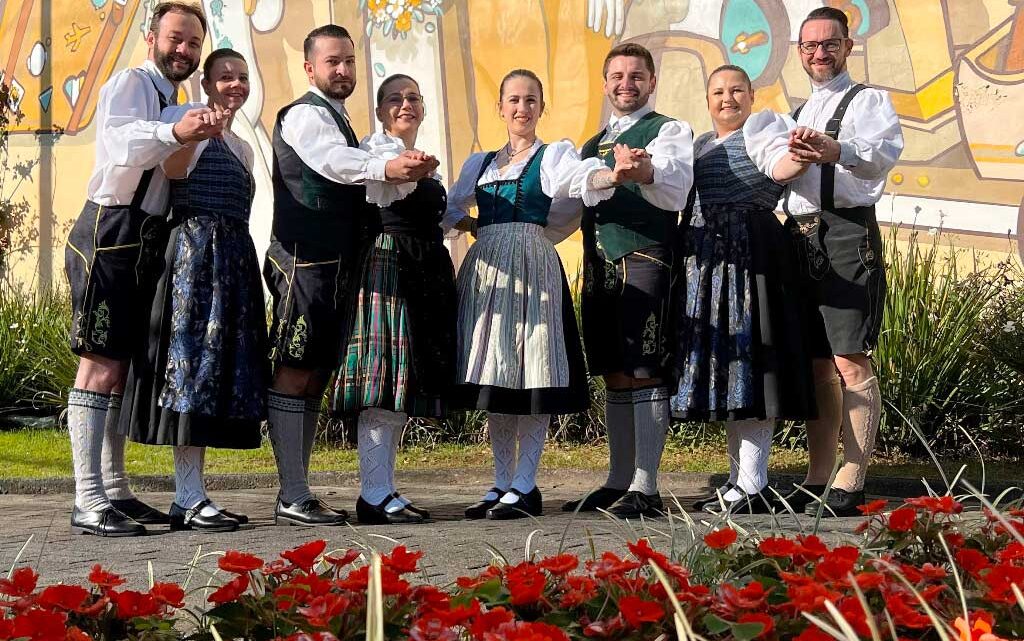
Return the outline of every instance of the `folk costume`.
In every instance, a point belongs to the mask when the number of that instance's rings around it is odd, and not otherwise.
[[[172,133],[173,124],[160,122],[160,111],[175,100],[176,88],[151,60],[138,67],[117,72],[101,89],[96,111],[96,163],[88,184],[88,198],[69,235],[65,253],[65,267],[72,298],[71,350],[78,355],[93,354],[121,361],[128,360],[141,340],[166,238],[164,219],[168,201],[168,183],[158,164],[182,147]],[[125,435],[117,430],[122,397],[73,388],[68,396],[68,419],[76,481],[76,495],[71,527],[77,531],[113,536],[139,535],[145,532],[140,523],[167,523],[167,517],[140,502],[130,490],[124,464]]]
[[[669,310],[676,227],[692,183],[692,131],[688,125],[655,112],[646,105],[634,113],[611,117],[607,126],[584,145],[580,154],[588,165],[584,175],[615,165],[613,148],[616,143],[647,150],[655,170],[652,185],[627,184],[611,189],[593,190],[586,179],[582,183],[582,198],[585,206],[582,223],[584,258],[582,319],[588,366],[592,375],[622,373],[637,379],[664,378],[671,372]],[[656,479],[670,419],[668,386],[664,383],[651,387],[608,391],[606,405],[610,458],[609,475],[604,485],[585,499],[564,504],[567,511],[615,507],[612,512],[624,517],[655,514],[662,508]]]
[[[466,409],[487,410],[489,432],[495,460],[495,484],[482,501],[466,510],[468,518],[515,518],[541,512],[541,497],[535,478],[551,415],[577,412],[588,408],[588,383],[569,287],[554,245],[569,236],[578,227],[580,201],[569,198],[580,162],[571,142],[562,141],[547,145],[539,141],[500,170],[495,160],[497,152],[477,153],[468,158],[451,192],[444,227],[450,230],[474,203],[478,208],[478,234],[457,275],[458,319],[456,386],[453,404]]]
[[[350,329],[331,393],[331,412],[337,416],[358,416],[361,493],[356,511],[361,523],[419,522],[429,516],[398,493],[394,479],[395,462],[402,431],[409,417],[443,418],[454,385],[456,353],[456,295],[454,270],[440,226],[447,204],[446,191],[436,175],[414,183],[394,185],[367,180],[367,200],[380,207],[381,229],[362,258]],[[383,132],[365,138],[359,147],[375,158],[392,159],[406,150],[402,141]]]

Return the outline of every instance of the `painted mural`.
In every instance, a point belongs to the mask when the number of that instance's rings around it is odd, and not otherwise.
[[[809,10],[825,4],[839,8],[849,15],[856,47],[848,62],[854,78],[891,91],[908,144],[900,165],[892,172],[878,213],[881,220],[954,231],[966,245],[1016,236],[1024,217],[1024,0],[201,0],[211,25],[207,48],[230,46],[243,53],[253,69],[253,93],[235,127],[257,150],[258,194],[252,228],[259,247],[268,242],[270,209],[270,134],[276,110],[306,89],[300,44],[310,28],[331,21],[352,31],[360,61],[359,87],[347,103],[358,132],[374,129],[371,100],[376,85],[388,74],[403,72],[419,79],[429,112],[420,136],[423,148],[441,157],[443,175],[451,181],[468,153],[504,144],[504,130],[496,112],[498,80],[513,66],[534,69],[544,81],[548,111],[539,127],[542,138],[583,141],[598,130],[608,113],[601,91],[601,63],[610,46],[630,40],[651,48],[659,68],[656,109],[689,122],[698,134],[711,128],[704,97],[705,76],[715,67],[726,62],[742,66],[754,80],[757,108],[792,111],[811,91],[794,48],[800,22]],[[144,30],[154,0],[0,0],[0,77],[13,88],[12,102],[23,115],[12,138],[12,159],[31,169],[12,196],[27,199],[38,214],[37,244],[20,259],[22,273],[42,282],[60,278],[61,248],[67,228],[80,209],[92,161],[93,115],[100,86],[115,71],[145,58]],[[559,247],[572,274],[579,254],[578,236]],[[182,86],[183,98],[202,99],[198,77]]]

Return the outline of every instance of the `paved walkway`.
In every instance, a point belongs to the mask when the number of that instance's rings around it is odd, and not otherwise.
[[[593,472],[543,471],[538,482],[544,493],[545,516],[536,520],[525,519],[505,522],[462,520],[462,510],[490,485],[490,477],[482,470],[399,473],[399,482],[404,494],[431,512],[436,522],[413,526],[355,526],[336,528],[304,528],[273,525],[272,512],[277,489],[224,490],[211,492],[219,503],[250,516],[252,527],[232,533],[171,532],[164,526],[153,528],[147,537],[116,539],[70,535],[68,525],[72,497],[68,494],[29,495],[21,494],[0,495],[0,572],[8,570],[24,546],[18,565],[31,564],[41,573],[43,583],[83,581],[95,562],[127,577],[129,587],[146,588],[150,563],[156,580],[183,581],[194,556],[233,548],[254,553],[267,560],[276,558],[279,552],[311,539],[326,538],[332,547],[347,547],[356,542],[387,550],[396,542],[427,552],[422,563],[429,581],[442,586],[459,576],[486,566],[496,552],[515,562],[523,558],[528,539],[532,549],[548,554],[563,548],[589,557],[591,538],[598,550],[622,548],[626,539],[635,539],[645,530],[665,550],[668,525],[664,519],[643,524],[616,522],[602,514],[572,515],[559,511],[561,503],[599,485],[605,475]],[[773,527],[771,517],[746,515],[735,520],[739,526],[764,533],[776,527],[790,533],[811,529],[813,519],[787,516]],[[685,507],[708,489],[690,475],[665,474],[662,479],[663,497],[669,489]],[[314,490],[329,503],[353,512],[359,486],[352,482]],[[834,541],[852,536],[859,519],[834,519],[824,523],[828,538]],[[167,492],[144,492],[139,495],[156,506],[168,507],[174,495]],[[701,530],[716,522],[711,515],[690,514]],[[201,558],[197,566],[210,570],[216,568],[214,556]],[[675,529],[685,532],[689,530],[681,520]],[[205,575],[192,580],[205,582]]]

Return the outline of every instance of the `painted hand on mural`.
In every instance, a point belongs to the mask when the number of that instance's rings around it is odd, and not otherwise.
[[[611,38],[622,34],[625,20],[626,8],[626,0],[588,0],[587,26],[596,33],[600,33],[603,29],[606,37]]]
[[[789,151],[793,160],[797,162],[810,164],[833,163],[839,160],[841,150],[839,142],[827,135],[808,127],[798,127],[790,133]]]

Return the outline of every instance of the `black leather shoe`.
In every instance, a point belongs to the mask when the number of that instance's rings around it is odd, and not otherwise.
[[[664,506],[660,494],[646,495],[638,491],[628,491],[625,495],[608,508],[608,512],[619,519],[636,519],[642,516],[650,518],[664,516]]]
[[[301,503],[287,503],[279,498],[275,510],[275,524],[281,524],[307,526],[331,526],[344,525],[348,519],[348,513],[344,510],[336,510],[317,498],[309,499]]]
[[[170,509],[170,527],[171,531],[194,530],[213,532],[225,532],[237,530],[240,525],[238,521],[225,515],[221,512],[211,516],[205,516],[200,513],[206,507],[212,504],[208,498],[192,508],[186,509],[176,503],[172,503]]]
[[[221,514],[236,521],[241,525],[249,524],[249,519],[246,515],[242,514],[235,513],[224,509],[219,509]]]
[[[724,485],[709,495],[694,502],[693,506],[693,510],[699,512],[704,510],[709,507],[713,509],[726,501],[722,500],[720,502],[720,497],[725,495],[729,490],[735,488],[734,484],[727,481]]]
[[[604,486],[592,491],[581,499],[569,501],[563,504],[561,509],[565,512],[573,512],[578,510],[580,512],[592,512],[601,509],[606,509],[626,494],[627,490],[609,488]]]
[[[772,503],[762,494],[755,494],[753,495],[745,495],[738,499],[725,502],[725,511],[721,513],[720,509],[715,509],[719,504],[709,504],[706,509],[714,513],[719,514],[741,515],[744,514],[770,514],[774,509]],[[770,491],[766,487],[764,491]]]
[[[866,503],[863,490],[851,492],[834,487],[829,490],[825,505],[821,511],[823,518],[839,517],[863,516],[857,507]],[[811,516],[816,516],[820,505],[820,501],[815,501],[807,504],[804,513]]]
[[[409,500],[402,496],[397,491],[392,494],[392,497],[400,500],[405,503],[405,510],[420,516],[424,520],[429,520],[430,516],[429,511],[419,508],[412,504]]]
[[[486,518],[492,520],[509,520],[523,518],[530,516],[540,516],[542,512],[542,498],[540,490],[535,486],[531,491],[525,494],[514,488],[508,490],[518,496],[517,501],[512,504],[503,503],[499,501],[487,511]]]
[[[803,490],[794,486],[792,491],[783,497],[785,501],[796,515],[803,513],[807,506],[812,503],[816,504],[817,500],[825,491],[825,485],[802,485]],[[788,513],[787,509],[779,497],[772,497],[771,500],[776,512],[783,513]]]
[[[464,513],[466,519],[474,520],[485,518],[489,509],[495,506],[506,491],[493,486],[487,493],[494,493],[499,497],[492,500],[482,499],[466,508]]]
[[[123,514],[129,517],[138,523],[148,525],[168,524],[170,520],[168,515],[144,503],[138,499],[134,497],[130,499],[120,500],[110,500],[113,507]]]
[[[71,533],[76,534],[89,534],[106,537],[119,537],[142,536],[147,534],[145,527],[112,507],[108,507],[101,510],[91,511],[81,510],[75,505],[71,518]]]
[[[393,495],[385,498],[380,504],[373,505],[364,500],[361,495],[357,500],[356,513],[358,521],[363,524],[374,525],[399,524],[417,524],[422,523],[426,520],[420,515],[413,512],[406,507],[396,511],[390,512],[384,508],[394,499]]]

